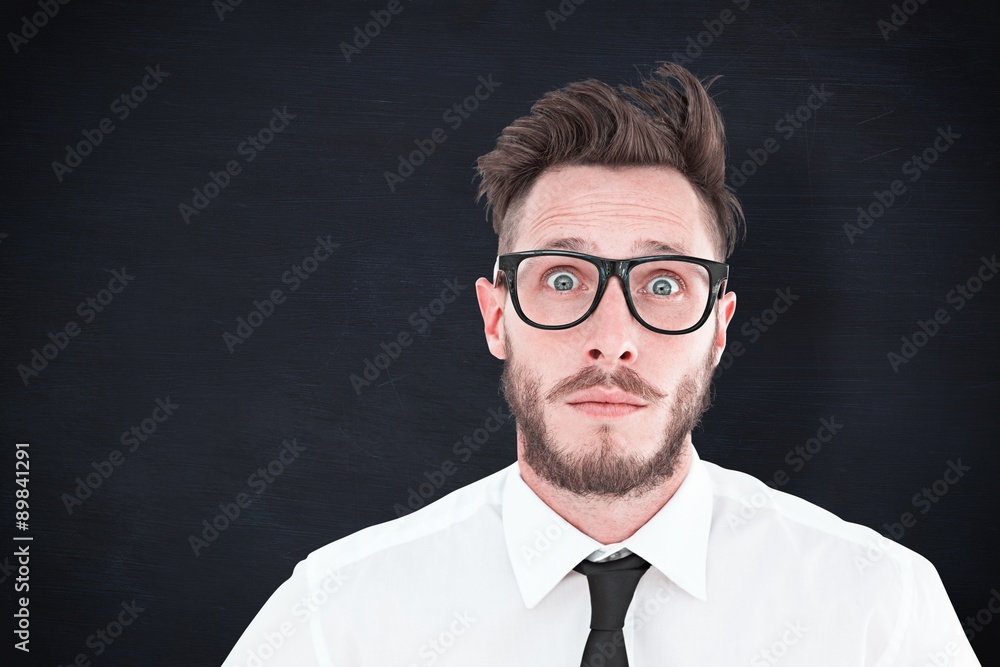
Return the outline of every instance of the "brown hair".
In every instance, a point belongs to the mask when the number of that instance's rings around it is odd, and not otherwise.
[[[477,199],[487,197],[487,216],[492,208],[494,230],[498,235],[501,254],[513,248],[516,219],[534,181],[547,168],[572,165],[594,165],[612,167],[648,166],[673,168],[686,177],[696,191],[714,227],[716,241],[723,258],[728,258],[743,233],[743,211],[735,194],[725,183],[725,132],[720,112],[706,90],[720,77],[715,76],[704,85],[683,66],[664,62],[643,81],[640,88],[620,84],[617,89],[593,79],[572,83],[546,94],[532,106],[529,114],[518,119],[503,130],[493,151],[478,158],[476,165],[480,179]]]

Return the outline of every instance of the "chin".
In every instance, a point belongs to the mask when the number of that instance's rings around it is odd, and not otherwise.
[[[569,419],[558,423],[549,422],[550,432],[554,434],[561,453],[570,454],[575,451],[590,453],[602,450],[606,453],[626,457],[630,456],[645,460],[653,455],[660,444],[653,435],[663,433],[666,422],[653,423],[649,418],[635,419],[628,417],[603,420],[582,417],[569,407]]]

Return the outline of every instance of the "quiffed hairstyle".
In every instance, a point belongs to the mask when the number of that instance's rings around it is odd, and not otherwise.
[[[715,241],[723,259],[728,258],[743,233],[743,211],[735,194],[725,183],[725,132],[720,112],[706,90],[720,77],[712,77],[704,86],[688,69],[674,63],[663,63],[638,87],[619,85],[617,89],[593,79],[572,83],[558,90],[548,92],[532,106],[529,114],[516,120],[503,130],[493,151],[478,158],[476,166],[480,179],[477,200],[487,197],[487,216],[492,209],[493,227],[499,238],[500,254],[511,251],[521,207],[537,177],[548,168],[575,165],[618,167],[648,166],[673,168],[686,177],[697,192],[709,220],[714,223]]]

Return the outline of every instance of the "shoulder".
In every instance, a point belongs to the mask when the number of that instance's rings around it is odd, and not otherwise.
[[[766,551],[777,558],[787,555],[792,560],[818,567],[848,567],[861,577],[872,572],[892,573],[889,579],[904,587],[910,582],[937,574],[930,562],[920,555],[866,526],[847,521],[809,501],[776,489],[747,474],[705,462],[713,493],[713,536],[725,542],[746,545],[758,542],[767,545]]]
[[[517,464],[512,464],[486,477],[459,489],[411,513],[386,522],[368,527],[330,543],[309,554],[305,561],[309,578],[314,581],[330,571],[356,567],[374,559],[385,559],[433,549],[443,554],[448,553],[446,543],[460,543],[476,534],[489,533],[492,528],[500,528],[504,484],[508,474]]]
[[[927,558],[866,526],[850,522],[806,500],[772,488],[750,475],[705,463],[713,491],[710,559],[723,592],[750,580],[754,591],[767,591],[765,597],[792,613],[829,627],[857,626],[882,664],[922,664],[924,657],[945,647],[968,645],[937,569]]]

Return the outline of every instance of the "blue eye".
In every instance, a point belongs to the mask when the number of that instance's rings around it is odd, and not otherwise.
[[[574,288],[578,282],[575,276],[570,273],[563,271],[552,274],[546,281],[547,285],[558,291],[568,291]]]
[[[679,291],[680,287],[677,282],[665,276],[660,276],[651,280],[647,285],[647,289],[651,294],[661,296],[667,296]]]

